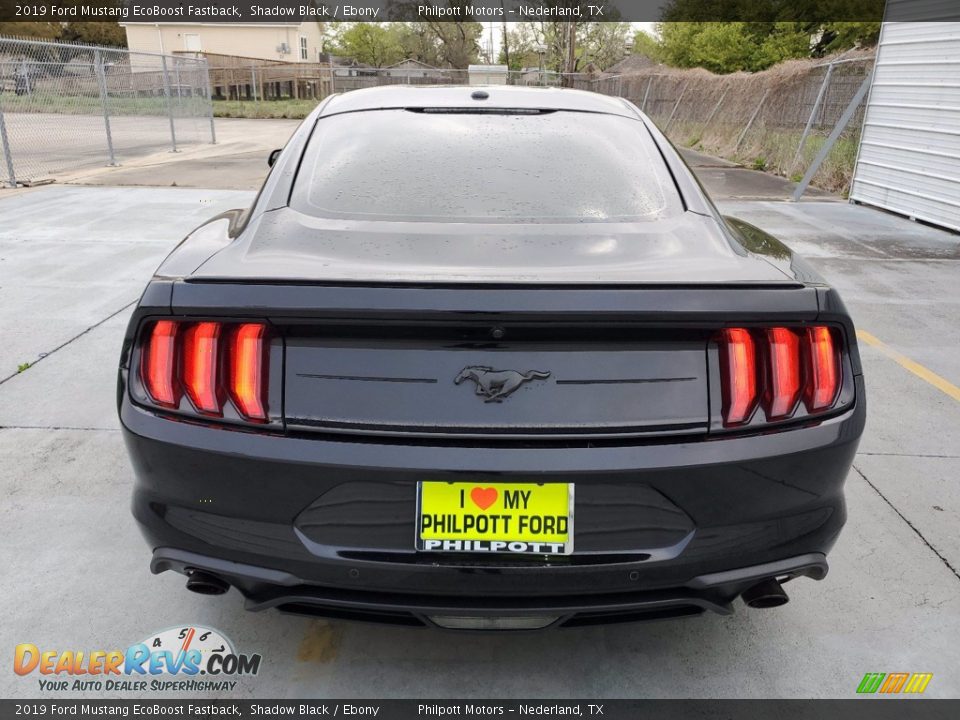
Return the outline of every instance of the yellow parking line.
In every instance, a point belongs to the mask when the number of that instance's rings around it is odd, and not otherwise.
[[[954,399],[960,402],[960,388],[922,365],[891,348],[870,333],[862,330],[857,330],[857,338],[873,347],[915,375]]]

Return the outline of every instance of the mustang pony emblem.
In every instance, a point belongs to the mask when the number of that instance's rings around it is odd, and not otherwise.
[[[488,366],[469,366],[460,371],[453,383],[458,385],[465,380],[472,380],[476,385],[476,394],[484,397],[486,402],[500,402],[516,390],[523,384],[533,379],[545,379],[550,377],[550,372],[531,370],[524,373],[513,370],[495,370]]]

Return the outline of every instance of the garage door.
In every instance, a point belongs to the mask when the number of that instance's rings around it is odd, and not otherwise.
[[[886,22],[882,28],[873,83],[865,115],[862,137],[850,195],[851,200],[883,208],[954,230],[960,230],[960,22]]]

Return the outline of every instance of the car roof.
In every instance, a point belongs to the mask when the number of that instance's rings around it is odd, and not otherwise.
[[[342,113],[372,110],[410,108],[485,108],[561,110],[614,114],[637,119],[639,113],[620,98],[584,91],[564,88],[491,85],[479,86],[436,86],[392,85],[355,90],[333,97],[319,113],[320,117]],[[488,96],[482,99],[471,97],[479,90]]]

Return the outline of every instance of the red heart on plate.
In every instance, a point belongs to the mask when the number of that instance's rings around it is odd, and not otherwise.
[[[472,500],[480,509],[485,510],[489,508],[498,498],[498,493],[497,489],[491,487],[485,488],[476,487],[471,490],[470,496]]]

